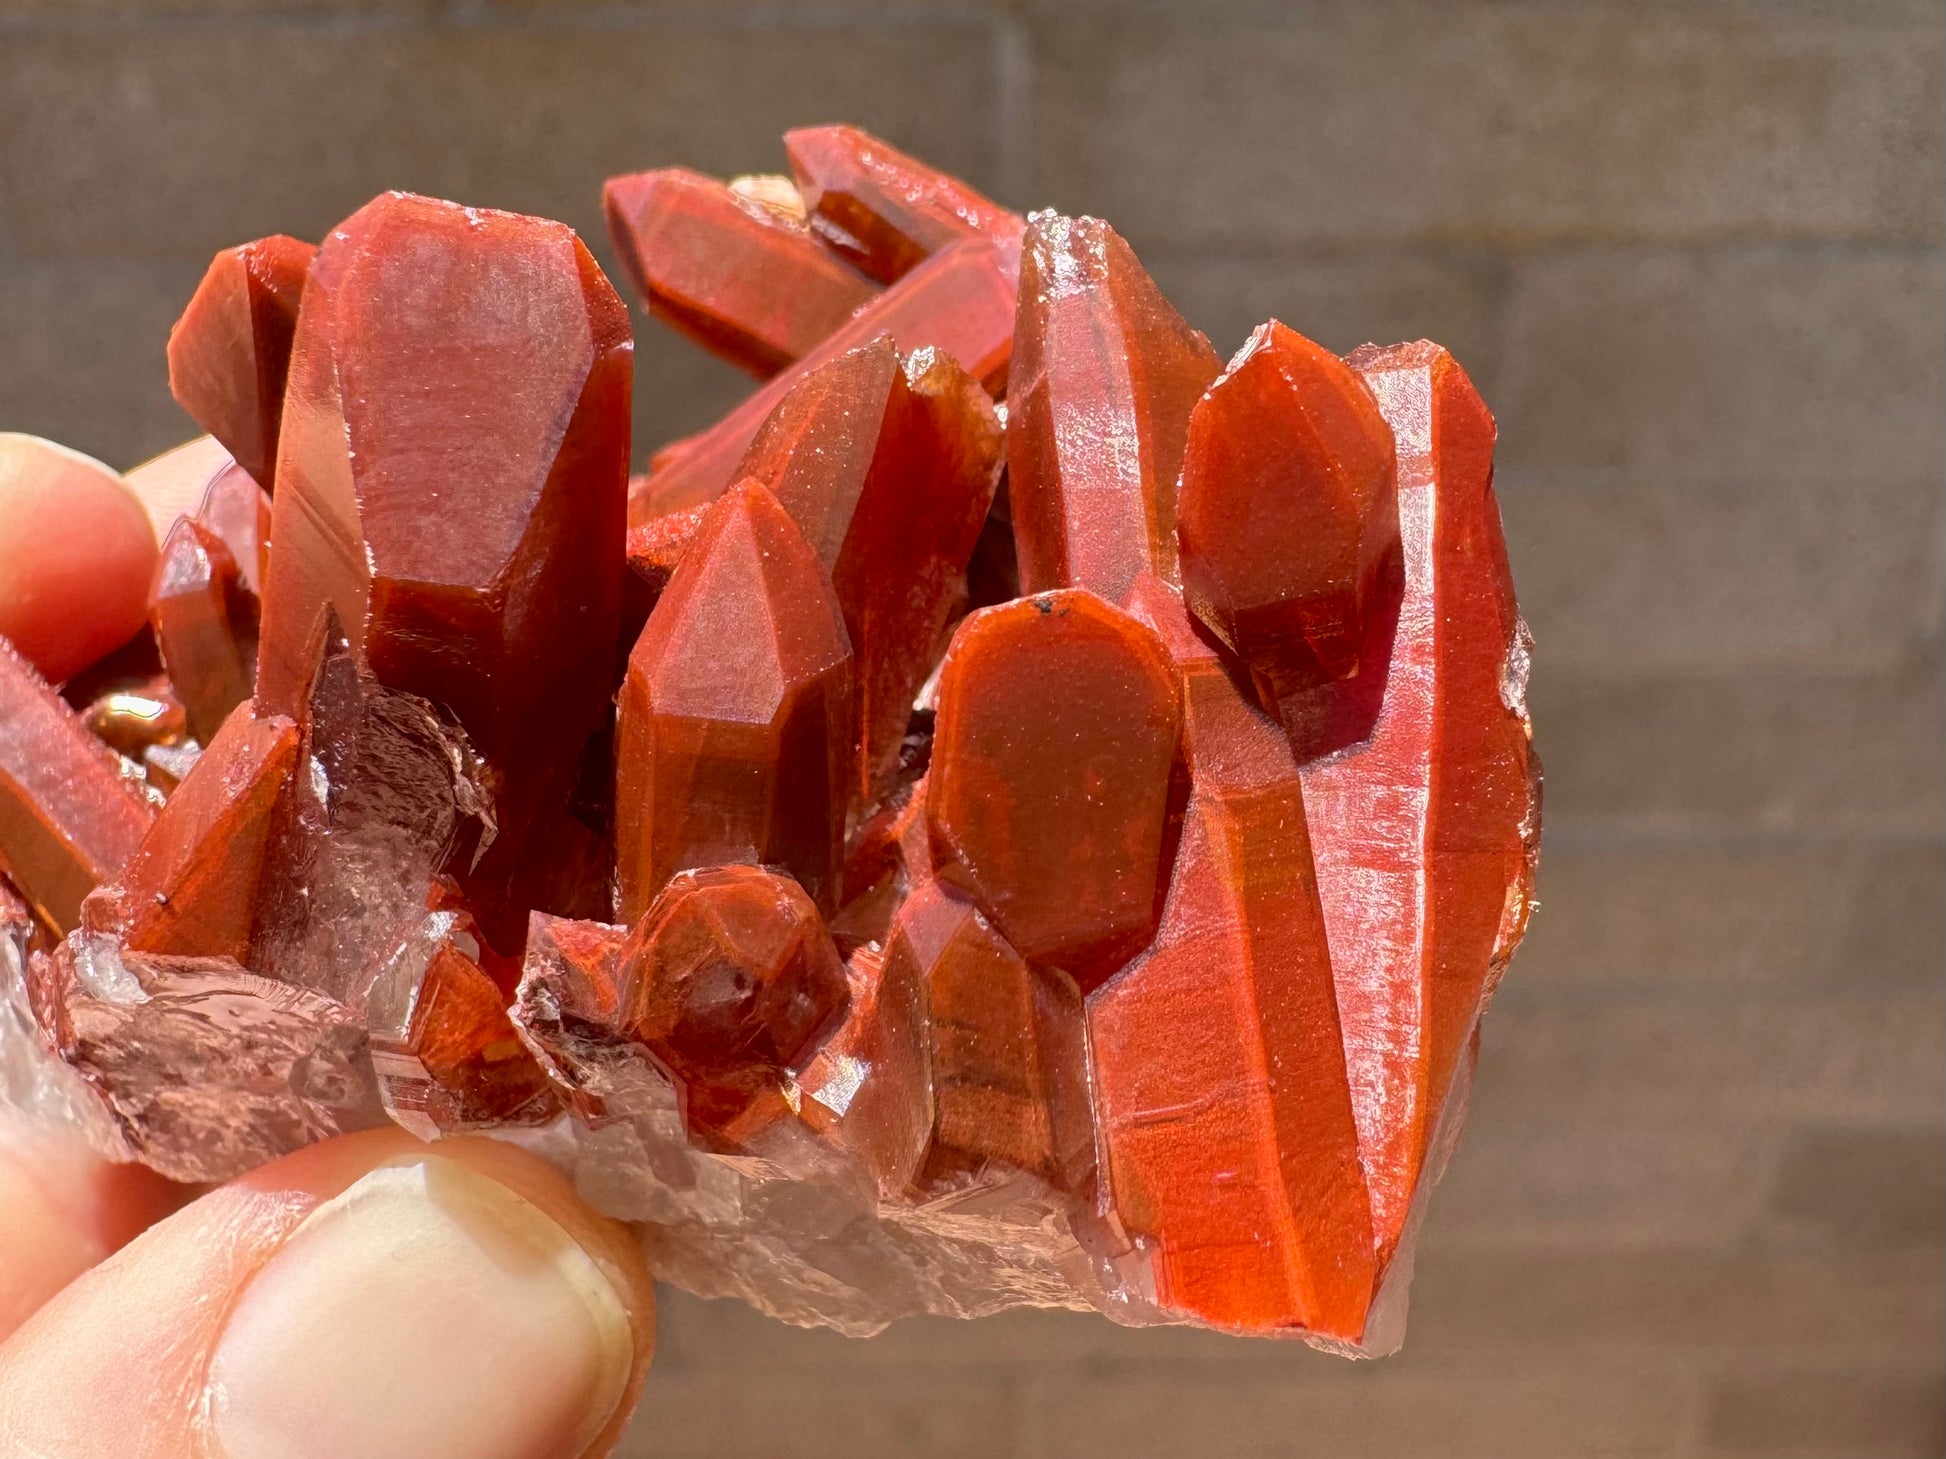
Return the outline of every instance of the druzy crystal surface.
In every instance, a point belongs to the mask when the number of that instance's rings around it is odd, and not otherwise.
[[[673,167],[611,179],[605,215],[631,284],[651,314],[765,382],[715,427],[630,456],[630,335],[622,305],[577,237],[558,223],[387,193],[312,246],[273,238],[219,254],[170,340],[171,385],[210,439],[152,463],[174,501],[145,635],[58,692],[0,644],[0,1089],[82,1129],[101,1150],[191,1180],[220,1180],[331,1133],[393,1122],[425,1138],[484,1131],[548,1155],[600,1209],[637,1224],[661,1278],[860,1335],[905,1315],[1052,1305],[1380,1354],[1399,1343],[1414,1235],[1463,1120],[1483,1012],[1532,911],[1540,783],[1524,701],[1529,656],[1492,493],[1493,421],[1457,361],[1427,342],[1337,354],[1270,320],[1224,366],[1106,222],[1049,211],[1023,217],[853,127],[791,132],[789,173],[718,181]]]

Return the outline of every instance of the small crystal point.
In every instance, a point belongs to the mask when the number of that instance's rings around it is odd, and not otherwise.
[[[178,403],[265,489],[273,489],[282,408],[301,298],[316,247],[278,234],[217,253],[168,340],[169,386]]]
[[[812,351],[878,292],[877,287],[822,246],[804,223],[738,193],[733,187],[685,169],[671,168],[610,178],[603,191],[608,232],[632,284],[653,313],[703,347],[764,379]]]

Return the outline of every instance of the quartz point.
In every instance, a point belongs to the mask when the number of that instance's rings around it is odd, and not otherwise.
[[[1093,1129],[1089,1111],[1081,997],[1073,981],[1058,970],[1029,965],[974,905],[930,882],[906,899],[885,948],[883,975],[917,1011],[911,1022],[923,1033],[918,1054],[926,1072],[918,1082],[931,1111],[930,1128],[911,1181],[917,1191],[961,1185],[998,1165],[1030,1172],[1060,1190],[1084,1192],[1093,1173]]]
[[[1120,604],[1143,571],[1154,571],[1174,580],[1177,564],[1174,498],[1191,411],[1222,367],[1208,340],[1178,316],[1122,238],[1102,220],[1039,212],[1031,217],[1022,254],[1015,358],[1008,394],[1009,498],[1022,592],[1081,587]]]
[[[1000,466],[1001,432],[986,393],[953,360],[927,349],[902,362],[889,338],[882,337],[805,375],[758,432],[738,474],[764,483],[803,532],[832,581],[854,654],[855,714],[861,740],[853,788],[862,796],[889,789],[916,693],[929,673],[968,560],[989,510]]]
[[[1450,355],[1425,342],[1335,357],[1273,320],[1224,369],[1106,223],[1047,212],[1023,219],[854,128],[822,127],[786,139],[795,176],[714,181],[674,169],[613,179],[605,197],[618,244],[653,313],[767,381],[713,428],[663,446],[630,478],[628,315],[572,232],[559,224],[387,193],[317,250],[258,243],[219,257],[171,341],[172,383],[213,433],[131,472],[169,553],[152,627],[53,691],[0,646],[0,1099],[182,1180],[224,1180],[318,1138],[390,1122],[428,1139],[481,1131],[541,1152],[604,1214],[635,1223],[660,1279],[857,1335],[918,1312],[970,1317],[1028,1304],[1301,1341],[1369,1357],[1398,1346],[1418,1229],[1465,1120],[1483,1010],[1531,913],[1540,785],[1523,701],[1528,661],[1491,489],[1492,420]],[[281,297],[261,270],[285,256]]]
[[[114,879],[148,830],[155,814],[132,767],[92,736],[78,717],[4,639],[0,639],[0,868],[48,925],[64,933],[78,926],[82,901],[100,884]]]
[[[300,735],[295,722],[283,716],[258,716],[247,701],[238,705],[171,795],[120,874],[104,912],[126,949],[161,955],[228,958],[240,964],[248,957],[266,856],[298,762]],[[95,921],[93,898],[84,909],[84,922]]]
[[[1166,874],[1166,845],[1181,719],[1179,692],[1170,660],[1152,630],[1088,592],[1062,589],[979,611],[963,620],[943,664],[926,810],[937,877],[969,894],[1024,958],[1060,967],[1088,989],[1150,939]]]
[[[163,542],[151,596],[150,621],[165,669],[186,713],[190,734],[206,744],[237,705],[251,697],[255,673],[257,611],[237,560],[225,541],[195,516],[179,518]]]
[[[875,285],[821,245],[804,223],[738,194],[730,185],[678,167],[609,178],[604,188],[604,209],[610,237],[634,288],[653,314],[704,348],[764,379],[812,351],[879,291]]]
[[[307,274],[318,249],[295,238],[276,235],[218,252],[172,331],[168,343],[169,384],[176,401],[266,490],[274,489],[280,422],[294,336]]]
[[[625,309],[574,232],[558,223],[389,192],[333,231],[314,264],[296,334],[280,449],[272,532],[277,561],[264,597],[257,695],[271,712],[295,713],[317,627],[327,606],[337,614],[355,654],[381,684],[446,706],[493,772],[504,857],[476,868],[477,910],[488,940],[518,945],[535,867],[517,853],[529,825],[566,798],[583,748],[609,701],[621,607],[632,346]]]
[[[1365,738],[1381,697],[1402,584],[1393,434],[1364,380],[1340,358],[1274,320],[1259,327],[1191,416],[1179,503],[1183,587],[1194,612],[1250,666],[1263,702],[1277,706],[1301,758],[1309,759]]]
[[[852,756],[853,659],[841,613],[819,559],[794,521],[761,484],[746,480],[714,504],[632,651],[619,705],[616,806],[620,899],[623,914],[633,922],[676,871],[739,862],[781,866],[815,899],[827,907],[837,898]]]
[[[423,922],[393,952],[366,997],[366,1013],[379,1096],[392,1121],[423,1139],[473,1131],[542,1124],[558,1113],[560,1099],[512,1023],[500,985],[481,965],[485,949],[477,927],[462,907],[442,906],[429,910]]]
[[[1153,1240],[1158,1299],[1217,1327],[1257,1333],[1295,1327],[1354,1345],[1362,1335],[1375,1281],[1372,1229],[1298,765],[1277,722],[1259,710],[1215,649],[1200,637],[1174,588],[1150,576],[1134,590],[1132,608],[1165,642],[1182,678],[1185,746],[1193,783],[1167,900],[1154,943],[1090,997],[1088,1012],[1097,1115],[1112,1206],[1122,1225]]]
[[[1439,1119],[1484,1009],[1532,911],[1539,828],[1539,775],[1525,702],[1531,639],[1517,611],[1492,481],[1493,420],[1465,374],[1445,349],[1420,342],[1383,349],[1367,347],[1350,357],[1396,436],[1405,583],[1382,704],[1368,738],[1341,753],[1306,762],[1302,776],[1380,1263],[1391,1260],[1425,1177]]]
[[[991,392],[1005,388],[1013,329],[1015,279],[1000,251],[988,241],[974,237],[945,250],[879,294],[815,350],[778,375],[652,473],[642,489],[631,494],[630,523],[711,501],[737,480],[737,470],[753,438],[783,398],[804,375],[886,333],[902,356],[928,347],[957,361]]]
[[[791,878],[762,868],[740,865],[685,871],[671,878],[622,949],[620,1028],[670,1072],[684,1093],[684,1117],[692,1136],[731,1152],[758,1146],[767,1128],[792,1115],[787,1094],[791,1070],[818,1034],[842,1015],[850,996],[844,967],[813,902]]]
[[[926,259],[970,236],[990,237],[1010,256],[1018,256],[1024,223],[1018,215],[994,203],[955,178],[934,169],[857,128],[842,124],[798,129],[784,134],[785,151],[812,226],[830,247],[873,278],[890,285]]]

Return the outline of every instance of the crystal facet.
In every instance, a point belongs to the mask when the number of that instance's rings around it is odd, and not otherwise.
[[[988,200],[957,179],[937,171],[853,126],[833,125],[799,129],[785,134],[785,150],[813,227],[828,244],[872,278],[891,284],[943,249],[972,235],[992,238],[1008,255],[1018,255],[1023,223],[1018,215]]]
[[[729,185],[684,169],[670,168],[608,179],[603,194],[608,231],[632,284],[653,314],[704,347],[763,379],[809,353],[879,291],[876,286],[820,245],[805,224],[737,194]]]
[[[1183,586],[1193,609],[1250,666],[1265,704],[1277,704],[1302,758],[1326,753],[1365,737],[1377,708],[1401,587],[1399,512],[1392,433],[1364,381],[1338,357],[1274,321],[1260,327],[1192,415],[1179,504]]]
[[[688,442],[631,497],[630,523],[710,501],[737,480],[736,471],[757,431],[802,375],[886,333],[903,356],[928,347],[957,361],[990,391],[1004,389],[1011,350],[1015,287],[1013,275],[999,251],[985,240],[970,239],[943,252],[883,291],[812,352],[757,391],[710,430]]]
[[[284,395],[302,294],[316,248],[291,237],[276,235],[218,252],[171,334],[168,343],[169,383],[176,400],[265,490],[273,489]]]
[[[152,594],[150,621],[164,665],[185,710],[191,735],[207,744],[236,706],[251,697],[256,655],[256,605],[245,584],[240,565],[224,540],[195,517],[180,517],[163,542]]]
[[[1177,315],[1120,236],[1099,219],[1041,212],[1032,216],[1022,256],[1015,361],[1009,384],[1009,498],[1023,592],[1082,587],[1119,604],[1143,571],[1176,575],[1175,492],[1191,410],[1221,369],[1210,343]]]
[[[818,558],[791,517],[761,485],[746,480],[713,506],[634,648],[619,702],[616,813],[621,908],[628,919],[638,918],[671,875],[686,869],[741,862],[781,865],[822,905],[837,898],[852,756],[852,656],[841,613]]]
[[[129,766],[92,736],[77,717],[4,639],[0,639],[0,867],[49,925],[66,933],[78,925],[82,900],[104,881],[112,881],[145,835],[156,812]]]
[[[924,350],[902,363],[888,338],[883,337],[805,375],[758,432],[739,474],[763,482],[797,523],[832,580],[852,646],[860,749],[853,783],[860,796],[889,788],[916,694],[929,672],[965,567],[991,503],[1000,462],[1001,434],[991,404],[979,386],[949,358]]]
[[[1380,1260],[1388,1261],[1404,1230],[1441,1115],[1484,1007],[1522,934],[1532,905],[1539,825],[1539,774],[1525,702],[1530,640],[1515,606],[1492,480],[1493,421],[1465,374],[1445,350],[1420,342],[1351,356],[1397,437],[1405,584],[1383,701],[1368,739],[1344,752],[1305,764],[1303,781]]]
[[[360,662],[383,684],[445,705],[494,771],[506,860],[485,863],[475,877],[488,939],[519,943],[536,868],[516,854],[526,829],[568,794],[585,743],[599,725],[610,693],[621,602],[623,507],[627,476],[631,344],[625,310],[572,230],[555,223],[391,192],[370,203],[332,233],[313,268],[298,326],[280,450],[272,535],[277,561],[264,600],[257,694],[272,712],[295,713],[322,613],[334,609]]]
[[[1145,944],[1154,929],[1165,879],[1171,791],[1181,719],[1178,689],[1168,656],[1151,630],[1087,592],[1066,589],[972,613],[956,633],[942,671],[926,809],[937,876],[969,893],[1023,957],[1061,967],[1088,988]]]

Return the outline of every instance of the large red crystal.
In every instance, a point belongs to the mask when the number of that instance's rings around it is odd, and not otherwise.
[[[765,484],[797,523],[832,580],[854,654],[856,722],[861,739],[853,787],[860,796],[888,789],[916,694],[930,670],[962,576],[990,506],[1000,463],[1001,431],[986,393],[952,359],[924,350],[902,363],[889,338],[883,337],[804,376],[761,429],[739,471]]]
[[[707,349],[764,379],[810,352],[877,292],[877,287],[823,247],[805,224],[742,196],[723,183],[686,169],[672,168],[610,178],[603,191],[608,232],[634,287],[655,315]]]
[[[1220,1327],[1252,1331],[1297,1328],[1356,1342],[1375,1286],[1372,1230],[1298,766],[1278,725],[1254,706],[1213,647],[1200,639],[1174,590],[1150,577],[1137,586],[1134,608],[1166,642],[1183,681],[1185,746],[1194,785],[1160,928],[1152,945],[1091,997],[1088,1010],[1096,1107],[1112,1209],[1122,1225],[1155,1241],[1157,1288],[1162,1301]]]
[[[170,335],[168,344],[169,384],[175,399],[255,480],[270,490],[274,484],[282,407],[301,299],[316,248],[291,237],[277,235],[218,252]]]
[[[988,200],[961,181],[932,168],[853,126],[832,125],[799,129],[785,134],[785,150],[813,226],[831,247],[871,277],[887,283],[896,281],[930,256],[970,236],[989,236],[1009,255],[1017,254],[1024,224],[1018,215]]]
[[[1097,218],[1033,214],[1022,254],[1015,360],[1009,380],[1009,490],[1022,592],[1076,586],[1119,603],[1145,570],[1174,579],[1176,568],[1175,494],[1191,410],[1221,369],[1210,343],[1176,314],[1120,235]]]
[[[998,250],[985,240],[971,239],[944,251],[877,296],[818,348],[756,392],[709,431],[686,443],[631,496],[630,523],[710,501],[737,479],[737,469],[758,430],[800,377],[885,333],[902,355],[929,347],[955,360],[992,392],[1005,388],[1011,351],[1015,287],[1013,273]]]
[[[272,534],[277,561],[265,594],[257,694],[270,711],[294,714],[325,609],[334,609],[358,658],[380,682],[447,706],[496,773],[504,859],[481,867],[480,878],[509,909],[485,929],[490,938],[517,940],[524,923],[518,841],[543,809],[564,799],[609,696],[621,597],[623,512],[627,478],[631,344],[625,310],[574,233],[560,224],[392,193],[377,198],[334,231],[317,258],[303,299],[283,423]]]
[[[1348,751],[1306,764],[1303,779],[1379,1255],[1387,1261],[1400,1239],[1440,1115],[1485,1004],[1523,932],[1530,911],[1539,824],[1539,767],[1524,702],[1530,646],[1516,606],[1492,481],[1494,422],[1464,372],[1444,349],[1422,343],[1361,350],[1350,358],[1397,437],[1405,587],[1381,709],[1368,738]]]
[[[792,519],[762,485],[745,481],[713,506],[634,648],[619,702],[616,817],[621,908],[631,921],[639,917],[674,872],[743,861],[781,865],[822,905],[833,904],[838,887],[854,750],[852,656],[840,609],[816,554]]]
[[[1277,706],[1303,759],[1329,752],[1364,737],[1376,712],[1401,590],[1398,501],[1392,432],[1363,380],[1337,357],[1274,320],[1260,327],[1191,417],[1179,505],[1182,583],[1194,611],[1250,666],[1264,702]]]
[[[970,894],[1023,957],[1061,967],[1088,988],[1145,944],[1155,928],[1166,867],[1170,795],[1181,721],[1179,695],[1170,659],[1151,630],[1089,593],[1070,590],[1037,595],[969,615],[947,653],[941,679],[926,808],[938,877]]]
[[[0,639],[0,867],[49,925],[65,933],[78,925],[82,900],[100,884],[114,879],[148,830],[155,813],[116,755],[90,735],[77,717],[4,639]]]

